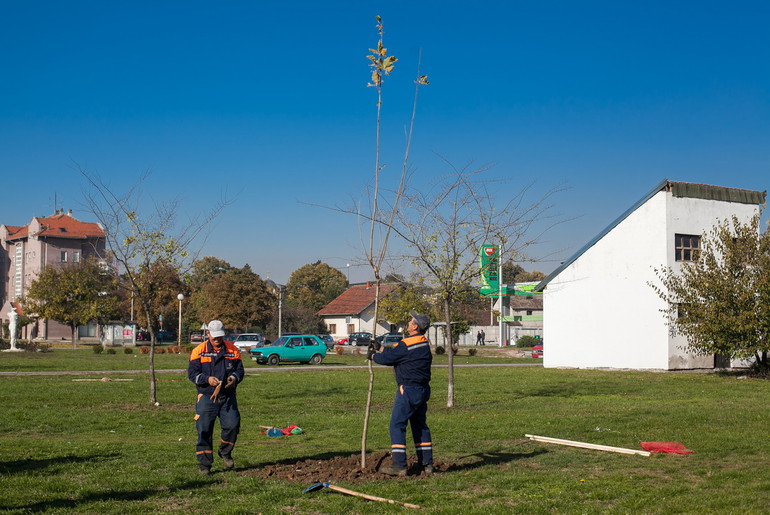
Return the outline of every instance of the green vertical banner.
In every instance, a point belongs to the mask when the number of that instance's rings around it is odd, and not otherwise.
[[[482,245],[479,253],[482,282],[485,289],[491,289],[498,290],[500,283],[498,270],[499,268],[499,249],[498,245]]]

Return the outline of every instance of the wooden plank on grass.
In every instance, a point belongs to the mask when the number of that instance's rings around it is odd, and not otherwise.
[[[525,434],[526,437],[532,440],[547,443],[591,449],[628,454],[634,454],[644,456],[649,456],[652,454],[647,451],[608,446],[588,443],[548,437]]]

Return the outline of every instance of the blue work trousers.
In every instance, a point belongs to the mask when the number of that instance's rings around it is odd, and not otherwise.
[[[221,429],[221,439],[218,451],[219,457],[231,457],[231,453],[236,442],[240,426],[240,415],[235,396],[223,396],[216,402],[212,401],[209,396],[199,395],[196,407],[196,427],[198,434],[198,439],[196,449],[196,455],[200,465],[210,468],[213,463],[213,436],[215,421],[219,418]]]
[[[410,424],[418,461],[422,466],[431,465],[433,461],[431,434],[426,422],[427,406],[431,391],[430,386],[406,385],[399,385],[396,395],[389,426],[391,441],[391,448],[393,465],[397,467],[406,467],[406,425]]]

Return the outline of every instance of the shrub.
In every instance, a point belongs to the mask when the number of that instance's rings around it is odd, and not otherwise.
[[[96,345],[92,347],[92,350],[94,354],[101,354],[103,351],[104,350],[102,346],[98,345]]]
[[[522,336],[516,340],[516,345],[522,347],[532,347],[539,344],[541,342],[533,336],[525,335],[527,336]]]
[[[150,352],[150,347],[148,346],[141,346],[140,349],[140,353],[143,354],[149,354]]]
[[[106,351],[107,354],[111,354],[112,355],[116,354],[116,350],[113,348],[108,348]]]
[[[164,354],[166,353],[166,349],[162,347],[156,347],[155,350],[155,354]]]
[[[133,354],[133,349],[129,347],[124,347],[123,352],[123,353],[128,355],[129,354]]]
[[[338,355],[343,355],[344,353],[344,347],[340,345],[336,346],[335,345],[334,352]]]
[[[194,344],[186,344],[182,346],[182,348],[186,354],[190,354],[194,349],[197,346]]]
[[[445,352],[445,348],[442,346],[437,346],[435,350],[435,354],[438,355],[443,355]]]
[[[469,356],[475,356],[477,353],[477,349],[475,348],[470,348],[469,351]]]

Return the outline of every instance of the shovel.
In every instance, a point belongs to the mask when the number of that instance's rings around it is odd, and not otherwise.
[[[307,493],[314,492],[326,487],[339,492],[353,496],[360,497],[368,500],[384,502],[391,504],[398,504],[408,508],[421,509],[421,506],[413,504],[402,502],[366,494],[358,492],[334,485],[328,482],[320,482],[322,483],[317,483],[305,489],[303,493]]]

